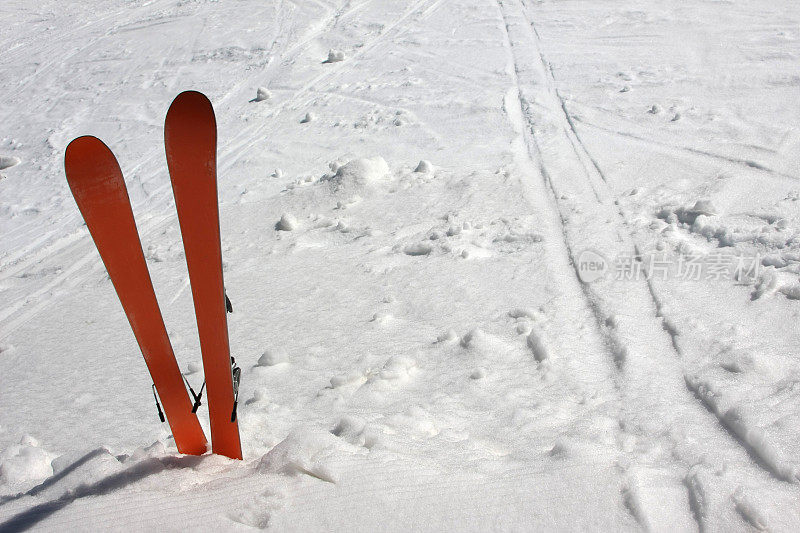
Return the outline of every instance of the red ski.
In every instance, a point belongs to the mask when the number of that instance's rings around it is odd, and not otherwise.
[[[165,125],[166,154],[188,267],[206,380],[207,401],[209,408],[213,452],[236,459],[242,458],[238,426],[236,419],[236,406],[227,325],[225,296],[223,283],[216,173],[216,147],[217,135],[215,117],[211,103],[205,95],[194,91],[186,91],[177,96],[168,110]]]
[[[156,390],[161,401],[179,452],[184,454],[201,455],[207,451],[207,441],[192,407],[164,325],[142,249],[123,176],[116,158],[106,145],[96,137],[84,136],[73,140],[66,149],[65,170],[70,188],[107,270],[143,355]]]

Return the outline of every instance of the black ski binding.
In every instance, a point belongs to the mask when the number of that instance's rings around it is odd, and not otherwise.
[[[157,408],[159,417],[161,422],[165,422],[165,417],[159,402],[156,392],[155,384],[152,384],[152,389]]]
[[[241,380],[241,368],[236,364],[235,359],[231,357],[232,374],[233,386],[234,400],[232,412],[231,417],[231,422],[235,422],[237,417],[238,396],[240,380]]]

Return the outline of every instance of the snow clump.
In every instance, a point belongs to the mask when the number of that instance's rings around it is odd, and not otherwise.
[[[0,453],[0,483],[12,485],[45,479],[53,474],[51,462],[57,456],[40,447],[38,441],[29,435],[25,435],[17,445],[11,445]]]
[[[327,60],[323,63],[331,63],[340,62],[345,59],[345,55],[343,51],[338,50],[334,49],[330,49],[329,51]]]
[[[381,156],[370,158],[354,159],[337,168],[335,174],[326,176],[322,179],[330,181],[336,191],[347,189],[363,189],[377,182],[389,174],[389,166]]]
[[[276,229],[280,231],[291,231],[295,230],[298,226],[298,222],[294,216],[288,213],[283,213],[280,219],[276,225]]]
[[[258,87],[257,92],[255,99],[256,102],[260,102],[271,98],[271,94],[267,89],[263,87]]]
[[[280,349],[266,349],[263,353],[258,360],[257,366],[272,366],[288,361],[288,355],[284,350]]]
[[[420,160],[417,166],[414,171],[416,173],[422,173],[431,174],[434,172],[435,168],[430,161],[424,160]]]
[[[458,340],[458,336],[454,329],[449,329],[442,333],[437,336],[437,341],[435,342],[442,343],[449,343]]]

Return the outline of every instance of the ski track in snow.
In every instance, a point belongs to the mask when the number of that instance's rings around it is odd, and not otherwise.
[[[548,156],[543,153],[541,146],[551,146],[557,142],[551,135],[564,135],[579,163],[574,166],[583,168],[580,173],[586,180],[599,204],[598,208],[608,211],[618,211],[610,205],[610,195],[605,194],[605,202],[597,190],[600,182],[607,183],[607,179],[582,142],[569,114],[565,100],[559,95],[549,64],[542,54],[537,30],[525,12],[524,1],[518,6],[514,6],[515,1],[499,0],[498,4],[503,14],[503,23],[509,34],[510,45],[513,53],[519,48],[535,51],[514,56],[515,79],[520,93],[519,104],[528,118],[525,128],[533,132],[532,137],[525,136],[535,158],[540,159],[541,171],[548,184],[556,204],[559,215],[565,226],[565,237],[572,262],[576,261],[571,241],[585,249],[589,243],[610,242],[606,239],[593,236],[582,242],[586,237],[569,231],[567,214],[570,207],[559,202],[560,191],[574,189],[558,181],[554,176],[568,176],[561,168],[555,171],[548,170]],[[584,284],[587,299],[596,316],[598,327],[606,335],[608,344],[614,352],[612,356],[617,359],[620,351],[625,351],[621,363],[623,373],[636,362],[635,347],[628,346],[624,339],[628,335],[622,334],[622,340],[615,330],[624,327],[619,324],[630,305],[629,301],[624,303],[617,295],[606,293],[599,285],[591,286]],[[754,465],[762,467],[778,479],[796,482],[795,472],[775,463],[764,455],[764,444],[753,445],[741,430],[730,425],[721,417],[719,423],[734,436],[733,442],[740,445],[755,458]],[[678,340],[680,333],[669,327],[670,317],[664,315],[658,296],[648,278],[646,284],[650,303],[643,302],[639,304],[643,309],[652,308],[653,318],[663,323],[664,334],[656,335],[650,342],[663,344],[666,337],[674,350],[673,354],[664,353],[666,357],[679,356],[674,360],[664,359],[662,364],[672,366],[683,357]],[[676,411],[687,408],[696,413],[693,405],[687,405],[684,383],[676,382],[674,372],[671,377],[672,383],[649,383],[654,388],[668,386],[662,399],[673,397],[677,394],[684,397],[679,400],[684,406],[680,404],[670,407]],[[714,442],[717,450],[704,450],[705,454],[720,453],[719,437],[707,423],[702,423],[697,416],[699,424],[692,429],[703,442]],[[643,391],[627,391],[633,383],[629,382],[621,385],[623,397],[634,394],[623,401],[644,402],[648,398],[640,396]],[[540,60],[541,69],[525,69],[520,80],[520,57],[527,59],[536,55]],[[628,225],[628,216],[621,209],[613,215],[621,221],[614,228],[625,229]],[[752,468],[744,468],[740,482],[758,475]],[[522,84],[527,85],[526,89],[543,86],[548,94],[534,91],[524,96]],[[639,522],[646,527],[649,520],[643,522],[642,511],[637,505],[634,514]],[[640,387],[645,382],[643,374],[638,374],[635,385]],[[639,248],[634,243],[631,255],[641,256]],[[613,328],[607,328],[610,317],[617,317]],[[688,381],[686,386],[697,394],[697,386]],[[746,165],[760,170],[771,171],[753,164]],[[547,119],[558,123],[549,129]],[[641,315],[637,321],[637,328],[643,325]],[[534,100],[537,104],[537,111],[531,111]],[[700,520],[697,524],[701,530],[706,529]],[[530,70],[534,70],[536,77],[530,79]],[[745,164],[741,160],[727,159],[732,162]],[[710,408],[713,414],[719,416],[715,408]],[[566,151],[562,150],[559,155],[564,158]],[[726,455],[737,452],[733,451],[722,452]],[[565,164],[563,160],[558,162],[559,167]],[[628,423],[623,416],[622,426]],[[524,42],[526,30],[528,43]],[[702,405],[708,408],[708,403],[704,401]],[[698,521],[697,512],[693,511],[694,516]],[[623,240],[630,240],[630,236],[625,236]],[[611,248],[603,247],[606,252]],[[581,197],[588,197],[584,192]],[[654,394],[648,390],[647,395]]]
[[[669,128],[652,125],[663,116],[658,83],[688,83],[688,71],[616,57],[606,66],[609,42],[627,41],[633,53],[662,41],[682,14],[646,0],[626,6],[508,0],[419,0],[408,2],[285,0],[267,5],[246,2],[237,8],[245,26],[214,2],[151,1],[123,7],[111,0],[76,24],[13,1],[4,20],[15,38],[5,39],[0,72],[19,74],[0,82],[0,115],[15,128],[0,138],[0,156],[20,155],[22,163],[0,174],[0,245],[0,406],[0,531],[26,530],[185,528],[307,530],[794,530],[799,523],[800,451],[796,446],[799,367],[789,346],[796,337],[776,324],[796,316],[800,249],[789,234],[800,225],[792,210],[798,175],[789,132],[773,150],[774,125],[704,101],[675,98]],[[172,96],[189,87],[207,91],[216,109],[224,270],[235,311],[230,320],[232,351],[244,371],[239,414],[246,461],[239,463],[215,456],[178,457],[166,429],[153,420],[148,378],[99,258],[63,183],[63,148],[73,136],[92,132],[110,143],[125,173],[144,249],[178,361],[193,385],[202,376],[182,248],[161,143],[162,117]],[[649,255],[663,248],[768,252],[766,273],[748,283],[691,288],[647,274]],[[800,57],[790,22],[705,2],[698,20],[721,13],[750,22],[740,52],[770,62]],[[635,281],[580,281],[577,257],[588,248],[610,257],[634,256],[646,274]],[[693,194],[727,202],[719,212],[692,213]],[[651,179],[647,159],[633,150],[656,154],[668,172]],[[701,136],[728,133],[731,145],[718,148]],[[747,203],[763,177],[767,201]],[[38,41],[19,29],[27,23],[48,35]],[[22,175],[32,184],[30,193],[8,185]],[[330,49],[343,51],[342,61],[324,61]],[[261,103],[253,99],[258,86],[270,91]],[[157,52],[136,47],[150,37]]]
[[[221,176],[244,154],[254,148],[257,130],[261,136],[265,133],[262,125],[243,128],[231,139],[226,142],[226,148],[218,154],[218,170]],[[286,49],[280,56],[280,61],[273,60],[265,72],[258,72],[258,77],[270,79],[270,66],[288,60],[307,43],[320,34],[331,30],[345,14],[355,10],[373,0],[366,0],[359,4],[336,10],[330,13],[327,19],[307,38]],[[43,302],[29,307],[20,313],[21,308],[26,306],[31,297],[26,297],[7,308],[0,317],[0,321],[13,314],[18,315],[3,327],[0,333],[0,340],[13,332],[22,324],[26,323],[48,304]],[[423,0],[411,5],[400,18],[385,27],[383,32],[359,50],[358,54],[349,60],[353,61],[370,49],[411,15],[419,12],[423,18],[439,5],[442,0],[431,2]],[[289,109],[299,109],[307,106],[312,102],[308,100],[301,105],[296,102],[314,87],[337,74],[337,70],[328,69],[298,89],[272,112],[272,117]],[[154,176],[163,175],[163,154],[160,148],[153,151],[151,156],[124,173],[139,182],[142,171],[148,176],[148,183]],[[148,218],[156,218],[158,210],[166,214],[174,204],[169,183],[162,180],[162,184],[146,194],[160,200],[149,204]],[[75,287],[74,271],[68,274],[63,274],[36,293],[33,298],[49,293],[67,281]],[[21,251],[4,265],[14,264],[20,266],[4,276],[12,276],[24,269],[30,269],[30,262],[22,262],[20,256],[30,255],[37,247],[30,247]],[[253,82],[251,75],[235,86],[218,101],[222,104],[233,95],[241,94],[241,88]],[[141,238],[158,230],[161,224],[145,225],[138,221]],[[82,264],[98,256],[89,245],[86,253],[73,262]],[[55,63],[51,63],[37,70],[36,76],[46,74]],[[72,244],[68,241],[62,245],[63,236],[51,246],[56,249]],[[67,60],[77,55],[82,51],[91,47],[94,41],[73,53]],[[74,215],[63,222],[68,223],[77,219]],[[96,38],[101,39],[114,32]],[[23,89],[27,81],[22,81]],[[48,254],[52,254],[54,250],[48,250]],[[427,9],[420,9],[427,4]]]

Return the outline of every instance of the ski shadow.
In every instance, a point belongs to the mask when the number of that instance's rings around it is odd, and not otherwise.
[[[104,448],[98,448],[89,452],[56,474],[48,478],[38,485],[37,485],[25,492],[6,496],[0,498],[0,506],[1,506],[25,496],[34,496],[56,484],[65,477],[94,458],[110,453]]]
[[[24,531],[28,529],[77,500],[85,497],[105,495],[135,483],[143,479],[168,469],[193,468],[203,461],[203,456],[192,456],[151,458],[142,461],[122,471],[90,484],[82,484],[53,500],[39,504],[16,515],[5,521],[0,523],[0,531],[7,533]],[[34,495],[51,486],[67,474],[66,470],[73,471],[96,455],[102,453],[108,453],[103,450],[94,450],[71,465],[57,476],[54,476],[26,493],[24,493],[10,498],[14,500],[25,495]]]

